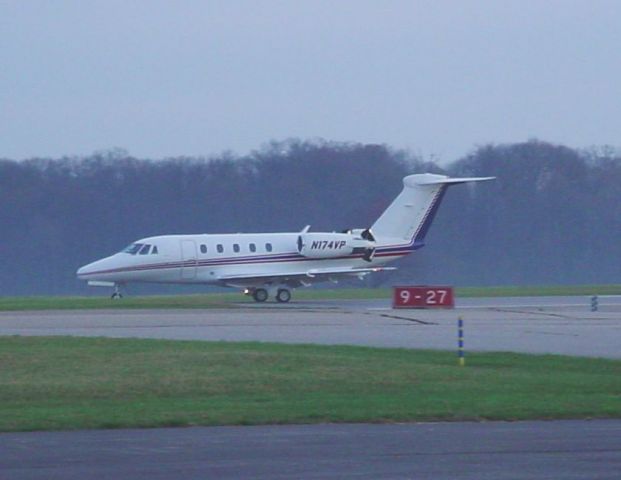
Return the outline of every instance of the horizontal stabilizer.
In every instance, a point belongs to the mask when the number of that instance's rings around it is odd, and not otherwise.
[[[451,185],[464,183],[486,181],[493,180],[497,177],[476,177],[454,178],[437,178],[437,176],[429,177],[422,175],[411,176],[420,178],[413,178],[409,181],[417,185],[441,185],[446,184]]]

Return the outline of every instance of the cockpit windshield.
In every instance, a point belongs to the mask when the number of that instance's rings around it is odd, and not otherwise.
[[[142,248],[144,244],[138,243],[134,243],[127,246],[124,250],[123,248],[122,253],[127,253],[133,255],[134,255]]]
[[[158,254],[158,250],[157,245],[138,243],[132,243],[120,252],[125,253],[132,255],[140,254],[141,255],[145,255],[152,254],[150,255]]]

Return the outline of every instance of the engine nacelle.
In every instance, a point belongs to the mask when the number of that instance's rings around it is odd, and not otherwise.
[[[371,256],[376,243],[348,233],[328,233],[312,232],[300,234],[298,238],[298,249],[299,253],[308,258],[332,258],[350,255],[356,253],[361,253],[368,256]]]

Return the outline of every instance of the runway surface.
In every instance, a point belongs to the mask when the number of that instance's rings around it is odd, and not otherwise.
[[[391,310],[388,300],[367,300],[298,302],[285,305],[240,303],[224,309],[188,310],[108,310],[13,312],[0,312],[0,335],[66,335],[154,338],[197,340],[257,341],[296,343],[341,344],[385,347],[455,349],[456,321],[460,315],[465,321],[466,349],[470,351],[507,351],[621,358],[621,297],[600,298],[600,311],[591,312],[589,297],[537,297],[520,298],[466,299],[460,301],[455,310]]]
[[[484,480],[579,479],[618,480],[621,470],[621,421],[559,421],[555,422],[483,423],[449,423],[394,425],[336,425],[239,427],[0,434],[0,479],[57,479],[70,480],[122,478],[127,479],[323,479],[327,478],[384,479]]]

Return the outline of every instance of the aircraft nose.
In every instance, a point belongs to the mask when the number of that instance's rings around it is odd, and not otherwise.
[[[106,280],[114,279],[110,277],[115,275],[115,268],[119,266],[118,258],[114,256],[104,258],[100,259],[79,268],[76,272],[78,279],[91,281]]]
[[[81,267],[77,270],[76,274],[79,279],[84,279],[92,271],[91,264],[88,264]]]

